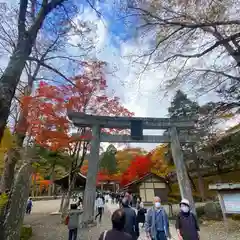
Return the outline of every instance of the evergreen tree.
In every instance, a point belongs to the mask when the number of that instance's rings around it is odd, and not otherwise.
[[[171,103],[171,105],[168,110],[170,118],[182,120],[183,119],[190,119],[198,117],[199,110],[199,106],[197,102],[192,101],[188,98],[186,94],[185,94],[180,90],[178,90],[176,94]]]
[[[113,174],[117,172],[117,163],[115,155],[116,155],[117,151],[117,150],[112,144],[110,145],[109,145],[105,152],[102,155],[100,162],[100,169],[103,170],[107,171],[109,174]]]
[[[195,102],[189,99],[186,94],[185,94],[180,90],[178,90],[171,103],[171,105],[168,110],[170,118],[180,120],[190,120],[194,119],[198,120],[199,116],[199,110],[200,108],[197,102]],[[200,130],[196,125],[196,128],[189,131],[187,130],[182,130],[178,133],[182,134],[186,134],[191,135],[197,138],[199,138]],[[186,154],[189,154],[191,151],[191,144],[185,143],[181,145],[183,149],[185,154],[185,160],[186,158]]]

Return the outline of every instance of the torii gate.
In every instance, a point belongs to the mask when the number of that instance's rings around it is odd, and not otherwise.
[[[92,222],[94,215],[94,207],[96,187],[96,179],[98,170],[100,142],[124,142],[131,143],[129,142],[150,143],[171,143],[171,149],[174,162],[176,167],[177,177],[182,198],[187,198],[190,202],[195,213],[194,204],[190,182],[187,173],[180,144],[180,142],[194,142],[194,140],[188,136],[178,136],[177,129],[193,129],[195,125],[195,120],[188,120],[184,121],[167,118],[151,118],[129,117],[117,117],[101,116],[89,115],[76,112],[72,112],[67,115],[76,127],[87,127],[92,128],[92,136],[90,150],[90,156],[88,160],[88,166],[91,171],[88,171],[85,191],[84,196],[84,205],[89,211],[84,211],[83,218],[84,223]],[[131,135],[110,135],[101,133],[101,128],[131,129]],[[167,129],[169,134],[167,135],[143,135],[143,129]]]

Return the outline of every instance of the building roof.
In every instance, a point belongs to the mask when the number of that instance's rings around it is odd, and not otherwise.
[[[147,174],[140,178],[129,183],[121,188],[123,190],[135,184],[137,184],[153,176],[158,178],[164,181],[165,183],[166,181],[164,178],[157,175],[153,173],[147,173]]]
[[[85,176],[82,174],[78,172],[76,176],[75,188],[76,187],[84,187],[86,183],[86,176]],[[66,175],[60,179],[55,180],[54,183],[61,186],[65,189],[68,189],[68,182],[69,174]]]

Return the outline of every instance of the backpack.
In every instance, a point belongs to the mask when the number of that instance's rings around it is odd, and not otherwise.
[[[68,215],[65,220],[65,225],[68,225],[69,221],[69,215]]]

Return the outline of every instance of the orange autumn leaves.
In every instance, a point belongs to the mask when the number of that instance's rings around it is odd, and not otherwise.
[[[95,62],[90,64],[84,63],[80,75],[73,77],[70,82],[66,82],[57,84],[50,84],[52,83],[42,81],[32,96],[22,97],[22,112],[27,112],[28,135],[33,138],[36,143],[53,151],[65,151],[72,148],[72,143],[78,141],[71,133],[74,127],[67,117],[67,113],[70,111],[83,112],[87,114],[115,116],[132,116],[133,114],[123,107],[117,97],[110,97],[105,94],[107,87],[104,71],[104,63]],[[91,134],[89,129],[85,129],[84,131],[80,131],[81,133],[80,139],[90,138]]]

